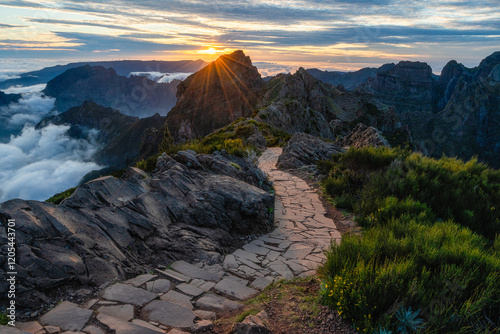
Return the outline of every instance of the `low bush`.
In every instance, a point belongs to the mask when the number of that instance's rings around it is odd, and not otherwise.
[[[73,194],[77,187],[75,187],[66,190],[62,192],[58,193],[46,200],[44,201],[50,203],[57,205],[60,204],[63,200],[67,198]]]
[[[384,333],[409,333],[416,332],[439,333],[490,333],[500,327],[500,236],[498,208],[500,204],[500,173],[474,160],[466,162],[451,158],[433,159],[401,150],[369,148],[349,151],[345,154],[335,156],[332,161],[319,163],[319,170],[328,175],[323,184],[325,190],[335,201],[353,209],[358,221],[365,229],[362,236],[344,234],[341,245],[332,245],[327,254],[327,262],[318,270],[323,282],[321,292],[324,303],[335,309],[361,331]]]

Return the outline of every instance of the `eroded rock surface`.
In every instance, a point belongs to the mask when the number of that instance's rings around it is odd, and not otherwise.
[[[267,232],[273,227],[273,211],[274,199],[264,175],[254,166],[242,159],[231,157],[224,153],[209,155],[197,155],[193,152],[180,152],[172,157],[165,155],[159,158],[156,173],[148,174],[132,167],[119,179],[109,176],[96,179],[81,186],[68,198],[58,205],[35,201],[13,200],[0,204],[0,244],[7,244],[5,226],[8,219],[15,219],[17,228],[18,282],[17,290],[19,303],[26,307],[42,304],[51,301],[45,292],[70,283],[73,287],[84,285],[97,286],[107,281],[148,270],[155,266],[164,266],[181,259],[212,261],[219,261],[220,254],[230,251],[235,240],[241,235]],[[7,285],[0,285],[1,294],[5,293]],[[241,169],[234,168],[230,163],[236,163]],[[0,257],[1,265],[6,257]],[[5,275],[1,268],[0,275]]]

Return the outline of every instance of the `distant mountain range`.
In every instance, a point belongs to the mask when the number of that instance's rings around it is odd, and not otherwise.
[[[85,65],[96,66],[101,66],[105,68],[113,68],[118,75],[123,76],[127,76],[132,72],[147,72],[174,73],[178,72],[191,73],[196,72],[208,64],[202,60],[188,61],[190,60],[178,61],[149,61],[127,60],[122,61],[108,61],[80,62],[72,63],[64,65],[60,65],[44,68],[40,70],[19,74],[20,78],[12,79],[0,82],[0,89],[5,89],[15,85],[25,86],[29,86],[48,82],[59,75],[70,69],[80,67]]]

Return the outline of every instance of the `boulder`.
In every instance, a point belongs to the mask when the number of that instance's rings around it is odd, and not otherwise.
[[[330,159],[333,154],[342,153],[344,149],[334,144],[304,133],[295,133],[284,148],[282,153],[278,159],[277,167],[281,169],[295,169],[309,165],[314,165],[319,160],[323,160]]]
[[[357,148],[361,148],[369,146],[378,147],[382,146],[385,147],[390,147],[388,142],[379,132],[376,128],[359,123],[354,129],[353,129],[351,133],[337,142],[342,146],[345,146]]]

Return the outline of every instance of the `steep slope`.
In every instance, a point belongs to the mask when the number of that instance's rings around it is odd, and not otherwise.
[[[145,117],[158,113],[164,116],[176,104],[175,91],[179,81],[175,80],[169,83],[157,83],[144,77],[131,76],[130,78],[118,75],[115,70],[102,67],[93,67],[89,65],[80,67],[69,70],[49,81],[43,92],[48,96],[56,98],[54,109],[61,112],[81,104],[85,101],[90,100],[105,106],[114,108],[127,115]]]
[[[100,148],[94,157],[96,163],[110,167],[123,168],[140,159],[147,157],[156,153],[163,137],[165,118],[156,114],[150,117],[140,119],[136,117],[124,115],[117,110],[105,107],[92,102],[85,102],[80,106],[74,107],[63,113],[45,119],[35,127],[42,128],[50,124],[60,125],[66,124],[71,126],[68,133],[71,137],[79,139],[93,137]]]
[[[167,116],[167,123],[171,133],[176,141],[182,141],[205,136],[213,131],[226,125],[241,117],[249,117],[259,101],[259,92],[263,85],[263,82],[257,68],[253,66],[251,60],[241,51],[236,51],[231,54],[220,56],[217,60],[190,76],[178,86],[177,95],[177,104]]]
[[[28,86],[37,84],[46,83],[61,74],[70,69],[80,67],[88,64],[91,66],[101,66],[107,68],[112,68],[116,71],[118,75],[127,76],[132,72],[145,72],[154,71],[164,73],[173,73],[177,72],[192,73],[197,71],[204,67],[207,63],[201,60],[189,61],[191,60],[179,61],[145,61],[126,60],[122,61],[107,61],[85,62],[72,63],[64,65],[58,65],[20,74],[20,78],[7,80],[0,83],[0,89],[2,89],[17,85]]]
[[[467,69],[455,62],[450,62],[443,71],[448,80],[440,82],[441,87],[446,87],[440,101],[441,105],[446,103],[444,109],[435,115],[426,124],[428,139],[425,143],[426,154],[438,156],[444,153],[451,156],[457,156],[468,159],[475,155],[481,160],[487,162],[495,168],[500,168],[500,51],[483,60],[476,69]]]
[[[1,91],[0,92],[0,106],[4,106],[14,102],[18,102],[21,97],[21,94],[7,94]]]

